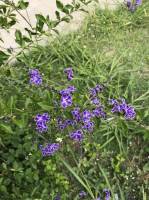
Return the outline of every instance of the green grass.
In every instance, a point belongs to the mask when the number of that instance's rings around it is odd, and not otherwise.
[[[39,46],[35,46],[29,54],[23,54],[18,57],[18,62],[14,67],[7,66],[1,68],[1,90],[4,94],[1,98],[0,110],[2,115],[1,122],[1,129],[10,136],[2,135],[1,144],[6,148],[10,145],[12,138],[11,134],[14,134],[13,139],[16,145],[10,147],[11,151],[8,155],[6,150],[4,150],[3,164],[7,155],[12,156],[12,161],[14,148],[26,155],[25,151],[32,154],[32,158],[28,158],[29,161],[24,160],[22,166],[19,156],[17,158],[18,166],[12,166],[18,170],[30,168],[33,173],[36,172],[39,179],[35,177],[35,187],[31,181],[31,186],[27,187],[24,182],[19,190],[17,185],[21,182],[18,177],[15,187],[10,177],[14,178],[15,174],[6,173],[9,168],[2,167],[3,171],[8,181],[2,180],[3,185],[9,187],[8,189],[3,189],[4,199],[9,199],[7,193],[13,193],[10,199],[32,199],[39,198],[48,200],[48,195],[53,188],[54,194],[59,191],[64,199],[78,199],[78,192],[83,189],[89,192],[87,199],[90,200],[93,196],[97,197],[98,192],[103,199],[102,189],[106,187],[110,188],[113,197],[116,192],[120,199],[133,200],[146,200],[148,196],[148,192],[147,188],[149,167],[147,163],[149,133],[149,32],[149,3],[145,2],[135,13],[130,13],[124,7],[112,12],[98,10],[84,22],[82,29],[75,33],[60,37],[46,47]],[[97,126],[92,135],[86,137],[82,147],[77,147],[68,141],[66,147],[61,151],[62,158],[51,158],[52,161],[42,160],[38,150],[36,143],[32,146],[30,139],[38,142],[44,139],[37,136],[32,128],[28,128],[28,124],[32,125],[31,121],[33,117],[37,112],[51,110],[53,116],[55,111],[52,107],[51,99],[58,98],[50,94],[49,88],[53,87],[59,90],[67,85],[63,71],[64,67],[73,66],[75,77],[71,84],[75,85],[78,91],[75,97],[74,101],[83,108],[88,107],[87,93],[88,89],[97,83],[101,83],[105,85],[105,89],[101,97],[102,104],[105,104],[107,112],[109,109],[107,103],[107,98],[117,98],[122,97],[126,98],[128,103],[134,105],[137,115],[136,120],[127,123],[123,118],[117,117],[112,117],[109,121],[105,120],[97,122]],[[35,89],[28,86],[28,68],[38,68],[44,74],[43,78],[48,88]],[[54,139],[51,129],[46,140]],[[26,194],[31,191],[29,187],[35,189],[31,197]],[[53,183],[49,183],[47,176],[50,176]],[[37,186],[40,178],[41,189]],[[61,134],[56,132],[56,137],[61,137]],[[56,174],[60,174],[61,178],[58,179]],[[29,182],[25,175],[25,183]],[[16,146],[21,141],[21,147]],[[28,171],[29,177],[33,176]],[[44,167],[44,172],[40,169]],[[11,163],[8,163],[12,168]],[[20,137],[24,138],[22,141]],[[38,160],[38,167],[36,160]]]

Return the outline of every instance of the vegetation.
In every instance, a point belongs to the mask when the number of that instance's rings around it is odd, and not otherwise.
[[[111,192],[111,199],[130,200],[147,200],[149,196],[148,186],[149,176],[149,168],[148,157],[149,149],[148,145],[149,135],[149,62],[149,43],[148,32],[149,2],[144,1],[143,5],[138,8],[134,13],[129,12],[125,7],[121,7],[117,10],[112,12],[108,10],[98,10],[86,20],[82,28],[79,32],[70,34],[66,36],[60,36],[54,41],[46,47],[35,45],[29,53],[22,53],[17,56],[17,63],[13,66],[2,64],[0,68],[0,140],[1,166],[0,187],[1,199],[6,200],[50,200],[54,199],[58,193],[62,200],[73,199],[79,199],[79,192],[83,190],[87,195],[83,198],[88,200],[95,199],[100,195],[101,200],[105,198],[103,190],[106,188]],[[95,119],[95,127],[93,133],[85,133],[84,138],[82,142],[75,142],[68,137],[68,133],[73,130],[67,128],[63,132],[56,128],[56,118],[60,116],[66,119],[72,117],[70,113],[74,106],[79,106],[81,110],[87,109],[91,111],[92,107],[90,103],[89,89],[94,87],[98,84],[103,85],[103,91],[99,96],[107,115],[106,119],[99,118]],[[121,114],[111,113],[111,106],[107,103],[110,98],[114,99],[125,98],[127,103],[134,106],[136,114],[135,120],[126,120]],[[60,95],[56,92],[64,89],[70,85],[75,86],[76,90],[73,95],[73,106],[62,110],[60,104]],[[37,132],[34,119],[37,114],[46,112],[50,115],[51,121],[48,125],[48,132],[41,134]],[[42,156],[39,145],[54,142],[59,142],[61,147],[54,155],[45,157]],[[41,86],[31,85],[29,82],[29,70],[37,68],[43,78]],[[63,70],[72,66],[74,77],[69,83]]]

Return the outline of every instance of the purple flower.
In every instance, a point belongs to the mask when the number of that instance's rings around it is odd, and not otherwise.
[[[126,3],[127,7],[130,8],[132,4],[131,0],[127,0]]]
[[[97,84],[95,87],[90,89],[90,96],[91,98],[96,97],[96,95],[102,91],[103,90],[103,86]]]
[[[62,108],[66,108],[72,105],[72,98],[71,93],[72,93],[76,90],[74,86],[68,86],[66,89],[62,90],[59,92],[61,96],[61,106]]]
[[[41,122],[37,122],[36,125],[37,126],[36,129],[39,133],[43,133],[48,131],[48,127],[45,123]]]
[[[96,88],[91,88],[90,91],[90,96],[92,97],[96,97],[97,93],[95,89]]]
[[[88,130],[86,131],[92,132],[94,127],[94,122],[88,121],[83,125],[83,127],[81,128]]]
[[[86,197],[87,195],[88,194],[84,191],[80,191],[79,193],[79,197],[82,198]]]
[[[55,152],[59,150],[60,146],[58,143],[54,143],[52,144],[47,144],[44,148],[41,144],[40,147],[40,151],[41,149],[42,154],[44,157],[47,156],[52,156]]]
[[[79,142],[83,140],[83,134],[82,130],[77,130],[69,134],[70,138],[74,140],[75,141]]]
[[[69,81],[73,79],[73,72],[72,68],[67,68],[63,71],[67,74],[67,78]]]
[[[65,96],[65,95],[69,95],[77,90],[76,89],[74,86],[68,86],[67,88],[62,90],[58,93],[60,93],[60,95]]]
[[[61,96],[61,107],[65,109],[66,108],[72,105],[72,96],[70,95],[64,95],[66,96]]]
[[[142,4],[142,0],[136,0],[135,4],[136,6],[140,6]]]
[[[97,93],[102,92],[103,88],[103,86],[102,85],[98,85],[98,83],[95,87],[95,89]]]
[[[134,2],[133,4],[131,0],[127,0],[126,2],[127,8],[128,6],[129,11],[134,12],[138,6],[140,6],[142,4],[142,0],[135,0],[135,4]]]
[[[111,111],[113,113],[118,112],[122,112],[122,108],[124,105],[124,100],[121,105],[116,99],[110,99],[109,102],[110,105],[113,105],[113,107]],[[122,106],[122,104],[123,104],[123,105]]]
[[[110,104],[108,105],[113,105],[119,102],[115,99],[109,99],[108,103]]]
[[[38,131],[38,132],[42,133],[47,131],[48,129],[47,124],[50,120],[50,117],[48,113],[44,113],[42,114],[37,114],[35,118],[34,119],[36,123],[36,128]]]
[[[92,113],[90,111],[86,110],[85,109],[82,113],[82,117],[83,123],[86,123],[90,121],[92,116]]]
[[[122,102],[116,104],[119,104],[120,108],[120,112],[122,112],[126,110],[128,105],[127,104],[125,100],[126,99],[121,98],[120,101]]]
[[[134,12],[135,12],[136,8],[136,6],[135,5],[131,5],[129,9],[129,11]]]
[[[61,124],[60,126],[59,124],[59,128],[62,132],[66,127],[66,125],[65,124]]]
[[[67,121],[66,119],[64,123],[66,127],[70,125],[73,126],[75,124],[73,120],[67,119]]]
[[[70,125],[70,126],[74,126],[75,124],[75,122],[73,120],[69,119],[68,119],[63,122],[63,120],[59,117],[57,120],[57,125],[60,130],[64,130],[66,127]]]
[[[86,131],[92,132],[94,127],[94,122],[91,122],[91,117],[92,119],[93,115],[90,111],[86,110],[85,109],[82,113],[82,118],[83,124],[84,124],[82,128],[88,130]]]
[[[57,117],[57,124],[59,125],[63,123],[62,118],[61,117]]]
[[[33,69],[29,71],[30,81],[31,84],[37,85],[41,85],[42,83],[42,78],[38,69]]]
[[[37,114],[35,118],[36,123],[37,122],[42,122],[40,121],[47,123],[50,119],[50,117],[48,113],[44,113],[42,114]]]
[[[119,103],[115,103],[113,106],[112,110],[110,111],[113,113],[117,112],[121,112],[122,111],[121,107]]]
[[[73,86],[68,86],[67,89],[70,93],[72,93],[76,91],[76,88]]]
[[[64,90],[60,90],[59,92],[61,96],[65,96],[70,95],[70,93],[68,89],[62,89]]]
[[[109,190],[107,189],[105,189],[103,190],[106,196],[105,195],[105,200],[110,200],[111,195]]]
[[[99,105],[100,103],[99,99],[96,97],[92,99],[91,102],[91,103],[95,105]]]
[[[127,107],[124,112],[125,112],[125,115],[124,116],[126,120],[133,120],[135,118],[136,114],[136,111],[135,113],[134,107],[127,105]]]
[[[73,115],[73,119],[77,121],[78,123],[81,119],[80,108],[73,108],[75,109],[71,111],[72,115]]]
[[[106,118],[106,113],[104,111],[103,107],[102,106],[95,108],[93,111],[93,115],[96,117]]]
[[[62,118],[60,117],[58,117],[57,120],[57,125],[58,127],[61,131],[65,129],[66,127],[66,126],[63,122]]]
[[[95,200],[101,200],[100,196],[97,196],[99,197]]]

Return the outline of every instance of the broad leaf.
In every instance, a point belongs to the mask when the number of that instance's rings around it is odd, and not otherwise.
[[[10,56],[2,51],[0,51],[0,65],[2,65],[6,59],[7,60],[9,57]]]

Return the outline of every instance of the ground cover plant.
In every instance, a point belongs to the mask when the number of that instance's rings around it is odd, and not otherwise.
[[[148,190],[149,168],[148,162],[149,116],[149,76],[148,19],[149,3],[145,2],[133,13],[129,12],[124,6],[113,12],[98,10],[84,22],[82,29],[78,32],[57,39],[46,47],[36,46],[28,53],[23,53],[17,56],[18,61],[14,66],[2,65],[0,69],[0,88],[1,92],[0,105],[1,116],[0,121],[1,169],[0,184],[1,198],[5,200],[14,199],[30,200],[37,199],[60,199],[65,200],[74,199],[105,199],[148,200]]]

